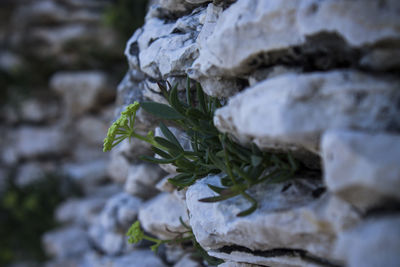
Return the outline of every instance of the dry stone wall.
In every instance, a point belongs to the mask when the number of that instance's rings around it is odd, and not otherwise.
[[[128,42],[125,52],[130,69],[118,89],[117,104],[121,107],[134,101],[150,100],[164,102],[155,82],[165,80],[183,85],[187,75],[202,84],[205,92],[226,101],[226,105],[218,110],[214,117],[214,123],[219,130],[234,136],[237,141],[245,145],[254,142],[264,150],[275,152],[291,152],[301,161],[321,174],[317,177],[303,176],[292,181],[274,185],[262,184],[249,190],[261,205],[253,214],[240,218],[234,216],[247,205],[240,197],[215,203],[202,203],[197,200],[215,195],[206,184],[219,185],[219,176],[210,176],[197,182],[182,192],[174,190],[163,179],[157,186],[163,193],[148,201],[140,208],[138,217],[146,231],[160,238],[171,237],[171,232],[179,230],[178,216],[182,216],[191,226],[198,242],[209,254],[224,260],[223,266],[396,266],[400,264],[399,206],[400,190],[399,137],[400,63],[397,56],[400,50],[400,1],[362,1],[328,0],[274,1],[252,0],[222,1],[161,1],[154,1],[147,14],[145,25],[136,31]],[[137,144],[133,143],[129,147],[125,144],[115,152],[114,165],[125,164],[138,156],[133,153]],[[157,124],[141,112],[139,128],[150,130]],[[172,175],[175,169],[163,168]],[[122,176],[132,176],[128,169]]]
[[[8,168],[17,168],[17,182],[22,186],[36,173],[46,169],[62,170],[78,182],[84,193],[82,197],[69,199],[58,207],[55,216],[61,226],[43,235],[44,248],[51,259],[45,266],[113,267],[148,266],[200,267],[208,264],[194,258],[192,248],[185,246],[162,246],[157,255],[150,251],[146,242],[130,246],[125,233],[137,218],[146,232],[160,238],[174,238],[177,232],[186,231],[179,219],[190,225],[199,244],[211,255],[224,260],[220,267],[282,266],[395,267],[400,266],[400,77],[400,2],[396,0],[213,0],[151,0],[144,25],[136,30],[126,45],[125,54],[130,68],[117,88],[115,105],[111,105],[114,95],[111,79],[104,70],[93,70],[96,60],[86,58],[75,47],[86,47],[89,40],[106,51],[112,51],[112,33],[99,26],[99,12],[108,1],[43,0],[28,1],[14,12],[11,35],[2,34],[0,38],[15,46],[34,45],[35,56],[41,58],[53,57],[60,71],[49,76],[47,98],[29,99],[20,113],[3,106],[1,150],[0,175]],[[260,207],[248,217],[235,217],[249,204],[239,197],[215,203],[202,203],[197,200],[215,195],[206,184],[219,185],[219,176],[210,176],[179,192],[167,181],[177,170],[171,165],[158,166],[140,161],[139,155],[152,155],[149,144],[136,140],[123,142],[109,154],[101,153],[101,145],[108,126],[127,104],[148,100],[166,103],[156,83],[168,81],[183,89],[187,76],[201,83],[206,93],[220,98],[225,104],[214,116],[214,124],[221,132],[228,133],[244,146],[254,142],[262,149],[272,153],[289,151],[312,171],[313,175],[299,174],[294,180],[276,184],[260,184],[250,189]],[[162,135],[156,118],[139,110],[135,130],[145,132],[155,129],[156,135]],[[8,69],[21,61],[15,53],[1,50],[0,67]],[[187,138],[180,130],[170,127],[184,148],[190,148]],[[57,27],[46,27],[48,22],[55,23]]]

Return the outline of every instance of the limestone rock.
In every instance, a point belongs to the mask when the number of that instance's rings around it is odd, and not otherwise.
[[[148,164],[139,164],[137,165],[132,165],[129,170],[128,176],[124,186],[125,191],[135,196],[145,199],[150,198],[159,192],[155,187],[155,185],[160,179],[162,174],[162,170],[156,165]]]
[[[27,126],[23,126],[18,129],[16,133],[16,142],[15,147],[16,153],[19,158],[32,158],[45,155],[59,155],[65,152],[69,141],[67,135],[63,131],[62,127],[56,126],[50,126],[45,128],[41,127]]]
[[[398,160],[400,156],[400,136],[387,134],[371,134],[353,131],[331,131],[324,134],[321,144],[324,164],[325,176],[325,182],[329,190],[348,202],[362,210],[378,206],[386,201],[400,201],[400,166]]]
[[[359,267],[357,266],[374,267],[382,266],[395,267],[400,265],[400,226],[400,217],[397,215],[392,215],[378,218],[370,218],[363,222],[355,228],[341,234],[340,235],[336,247],[336,253],[345,260],[348,267]]]
[[[94,197],[80,199],[72,198],[61,204],[57,209],[55,216],[58,222],[65,223],[73,223],[84,226],[96,222],[97,216],[103,208],[106,202],[106,198]]]
[[[391,40],[399,40],[400,36],[400,29],[399,31],[400,22],[398,18],[400,7],[400,2],[393,0],[385,1],[384,3],[380,3],[373,0],[362,0],[350,1],[342,0],[338,1],[334,0],[323,1],[313,0],[302,0],[297,16],[299,29],[302,35],[312,35],[321,32],[333,32],[338,34],[343,38],[351,45],[357,47],[375,44],[376,43]],[[375,20],[370,20],[371,16]]]
[[[220,267],[256,267],[257,265],[250,264],[244,263],[235,262],[231,261],[228,261],[223,263],[217,266]]]
[[[106,205],[100,215],[99,219],[99,223],[106,229],[110,229],[114,230],[119,229],[127,229],[135,220],[139,212],[139,208],[143,202],[141,200],[126,193],[119,193],[108,200]]]
[[[71,178],[85,190],[90,190],[90,186],[91,187],[102,184],[107,180],[107,160],[103,159],[96,160],[92,160],[87,162],[77,162],[65,163],[62,168],[64,173]]]
[[[57,229],[53,231],[47,233],[43,236],[42,240],[44,248],[47,254],[59,258],[64,258],[77,257],[82,255],[89,250],[90,250],[90,246],[87,234],[82,228],[74,226],[66,227],[61,229]]]
[[[400,97],[399,86],[399,81],[388,78],[380,78],[353,71],[333,71],[298,75],[294,74],[287,74],[263,81],[229,99],[229,103],[215,112],[214,122],[219,131],[231,133],[242,143],[254,142],[262,148],[271,148],[290,149],[291,146],[304,147],[314,152],[318,151],[320,136],[325,130],[343,128],[354,128],[372,131],[398,130],[400,125],[399,109],[396,104]]]
[[[192,14],[180,18],[174,23],[167,23],[157,18],[148,19],[140,36],[133,35],[137,40],[137,46],[139,50],[139,59],[141,71],[156,79],[165,78],[170,75],[186,75],[186,69],[190,67],[192,63],[198,54],[197,46],[195,42],[199,31],[200,24],[199,19],[204,11],[200,8],[192,12]],[[133,46],[135,43],[134,39],[127,44]],[[135,65],[133,62],[131,65]]]
[[[171,194],[165,193],[161,193],[156,197],[146,203],[140,208],[139,215],[139,219],[144,230],[160,238],[165,239],[170,239],[176,237],[176,233],[183,232],[187,230],[180,222],[179,218],[181,217],[184,222],[188,222],[188,219],[186,205],[178,198]]]
[[[98,224],[94,224],[88,229],[88,233],[91,241],[99,250],[107,255],[111,256],[115,256],[120,254],[126,251],[128,243],[126,238],[123,233],[119,233],[117,232],[108,230]]]
[[[79,267],[127,267],[125,266],[134,267],[163,267],[167,266],[150,250],[145,250],[139,249],[130,252],[124,255],[106,256],[100,256],[96,254],[91,254],[85,255],[84,260],[80,263]]]
[[[123,184],[126,180],[128,175],[130,164],[128,160],[116,150],[115,149],[111,151],[111,157],[110,161],[108,165],[108,173],[109,175],[115,182]]]
[[[69,72],[66,71],[62,72],[58,72],[51,78],[50,83],[51,88],[63,97],[68,112],[71,112],[72,116],[80,115],[96,107],[105,99],[109,99],[113,97],[114,93],[113,89],[109,85],[108,78],[106,74],[100,71],[87,71]]]
[[[348,204],[330,194],[325,194],[318,198],[318,193],[321,189],[321,184],[318,180],[300,179],[278,184],[261,184],[250,189],[248,193],[258,200],[258,209],[253,213],[244,217],[237,217],[236,214],[249,207],[249,203],[243,198],[239,196],[221,202],[211,203],[202,203],[197,200],[216,194],[208,188],[207,183],[219,185],[219,176],[212,176],[198,181],[187,190],[186,201],[190,215],[190,223],[197,240],[203,248],[217,253],[224,251],[224,247],[237,246],[256,251],[266,251],[278,248],[301,249],[320,257],[332,257],[332,250],[337,233],[354,225],[359,220],[359,216],[354,212]],[[236,258],[235,261],[243,262]]]

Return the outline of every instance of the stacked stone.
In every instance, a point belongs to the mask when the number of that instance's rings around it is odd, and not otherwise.
[[[250,193],[258,200],[259,208],[251,215],[239,218],[234,216],[247,205],[240,197],[216,203],[202,203],[197,200],[214,195],[206,184],[218,184],[218,177],[208,177],[189,187],[186,192],[176,191],[162,180],[157,187],[165,191],[140,207],[139,218],[145,230],[161,238],[171,238],[171,232],[179,231],[179,216],[188,221],[200,245],[212,255],[225,260],[224,266],[400,266],[400,221],[399,212],[400,165],[398,161],[400,153],[400,109],[398,104],[400,99],[399,59],[400,47],[400,1],[324,0],[278,1],[248,0],[226,1],[163,0],[155,2],[148,12],[145,25],[136,31],[128,43],[125,53],[129,62],[130,69],[118,90],[117,104],[121,107],[136,100],[163,101],[155,81],[167,81],[184,85],[186,75],[200,82],[207,93],[227,100],[227,105],[216,111],[214,122],[219,130],[230,134],[243,144],[255,143],[264,150],[274,152],[291,152],[310,168],[322,171],[322,175],[316,178],[305,175],[292,181],[274,185],[262,184],[251,189]],[[133,157],[115,151],[114,166]],[[154,128],[153,121],[140,114],[143,130]],[[129,168],[121,165],[110,173],[115,176],[123,169],[126,177]],[[133,143],[128,150],[134,151],[142,145]],[[174,168],[164,168],[168,172],[174,174]],[[117,160],[118,153],[124,155]]]

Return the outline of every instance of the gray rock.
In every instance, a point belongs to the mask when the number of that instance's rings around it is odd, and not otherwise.
[[[115,149],[111,151],[111,158],[107,168],[108,168],[108,174],[114,182],[120,183],[121,184],[125,183],[126,180],[128,175],[130,165],[129,161],[117,150]]]
[[[101,118],[94,116],[85,116],[80,119],[76,123],[78,138],[88,144],[101,148],[103,144],[103,141],[107,134],[108,129],[110,125],[110,121],[106,121]]]
[[[167,266],[151,251],[149,250],[134,250],[125,255],[111,256],[101,256],[93,254],[88,254],[83,260],[78,267],[127,267],[125,266],[134,267],[163,267]]]
[[[324,176],[325,182],[329,190],[341,198],[362,210],[375,207],[385,202],[400,200],[400,167],[398,161],[400,154],[400,136],[387,134],[371,134],[353,131],[331,131],[324,134],[321,144],[324,166]]]
[[[399,266],[400,262],[400,226],[400,217],[397,215],[392,215],[384,217],[367,219],[355,228],[340,234],[336,247],[336,253],[346,261],[347,266],[352,267],[364,266],[367,267],[378,267],[380,266],[395,267]]]
[[[68,113],[69,111],[72,116],[80,115],[98,106],[102,100],[112,98],[114,94],[114,89],[109,84],[108,78],[106,74],[100,71],[87,71],[69,72],[65,71],[63,72],[58,72],[51,77],[50,84],[52,89],[62,96]]]
[[[188,254],[183,257],[176,263],[172,266],[175,267],[202,267],[203,265],[197,261],[191,258],[190,254]]]
[[[65,202],[60,205],[57,209],[55,215],[57,221],[61,223],[72,223],[85,226],[95,223],[97,219],[97,215],[101,212],[106,202],[106,198],[94,197],[79,199],[74,198],[70,198]]]
[[[130,167],[127,179],[125,183],[124,189],[126,192],[138,197],[145,199],[151,198],[159,192],[155,187],[156,183],[160,180],[162,174],[162,170],[156,165],[150,164],[139,164],[137,165],[133,165]]]
[[[369,68],[376,71],[389,71],[395,69],[400,69],[400,49],[392,48],[388,48],[386,49],[375,49],[365,54],[360,60],[360,65],[364,67]]]
[[[106,205],[100,215],[99,219],[99,223],[106,229],[115,230],[119,229],[126,230],[134,222],[137,217],[139,210],[140,205],[141,207],[142,202],[141,200],[126,193],[119,193],[108,200]]]
[[[236,214],[249,207],[249,203],[242,197],[238,196],[224,201],[213,203],[202,203],[197,200],[215,195],[215,193],[208,188],[207,183],[219,185],[219,176],[212,176],[198,181],[187,190],[186,201],[189,212],[190,223],[197,240],[204,249],[218,253],[221,248],[225,246],[235,245],[254,250],[266,251],[277,248],[301,249],[320,257],[332,257],[332,250],[337,233],[354,225],[359,220],[359,216],[355,213],[347,203],[329,194],[325,194],[316,200],[314,193],[321,185],[320,181],[304,179],[296,179],[292,181],[278,184],[261,184],[250,189],[249,193],[258,201],[258,209],[253,213],[244,217],[237,217]],[[244,261],[236,259],[234,261],[253,263],[258,262]]]
[[[68,142],[68,137],[64,131],[62,127],[57,126],[41,127],[28,126],[24,126],[19,128],[16,132],[16,142],[15,147],[16,153],[19,158],[32,158],[45,155],[59,155],[65,153],[67,148]]]
[[[304,147],[314,152],[318,152],[320,136],[325,130],[343,128],[354,128],[372,131],[396,130],[400,127],[399,111],[395,104],[400,97],[399,80],[380,78],[352,71],[330,71],[332,72],[305,74],[286,74],[261,82],[229,99],[229,103],[215,112],[214,122],[219,131],[231,133],[242,143],[248,143],[252,141],[264,149],[284,149],[289,150],[293,147]]]
[[[45,122],[54,121],[58,117],[60,112],[59,107],[56,101],[52,100],[39,99],[33,98],[34,99],[29,99],[21,103],[21,119],[22,121],[38,123]]]
[[[156,188],[160,191],[162,192],[173,193],[175,189],[175,187],[170,183],[169,183],[168,179],[172,178],[176,175],[172,174],[169,174],[163,178],[156,184]]]
[[[103,159],[95,160],[85,162],[80,161],[72,163],[65,163],[62,168],[64,173],[74,180],[78,184],[86,191],[90,191],[93,186],[99,185],[107,181],[107,160]]]
[[[183,232],[187,230],[181,223],[179,219],[181,217],[184,222],[187,223],[188,219],[187,211],[185,203],[173,195],[166,193],[160,193],[158,196],[147,202],[140,208],[139,215],[139,220],[144,230],[162,239],[171,239],[176,237],[177,233]]]
[[[86,252],[90,250],[90,246],[86,230],[76,226],[68,226],[63,228],[48,232],[43,236],[42,241],[45,250],[48,255],[59,258],[59,259],[82,256]]]
[[[128,243],[126,238],[123,233],[120,233],[106,229],[99,224],[93,224],[88,230],[88,234],[92,243],[93,243],[95,247],[107,255],[112,256],[118,255],[126,251]]]
[[[15,182],[18,186],[23,187],[28,185],[43,178],[47,174],[45,173],[53,172],[56,170],[56,166],[51,162],[28,162],[24,164],[19,166],[18,169]]]

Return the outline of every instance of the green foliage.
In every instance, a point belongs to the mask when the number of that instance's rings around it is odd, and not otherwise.
[[[170,105],[151,102],[146,102],[139,104],[143,109],[159,118],[171,121],[186,132],[189,137],[193,150],[185,151],[172,132],[161,122],[160,127],[164,137],[154,137],[151,132],[145,137],[134,132],[134,121],[126,119],[124,114],[129,114],[128,110],[133,110],[132,106],[128,106],[121,116],[111,127],[104,144],[104,152],[109,150],[124,139],[135,137],[150,143],[154,152],[160,157],[141,156],[142,160],[158,164],[173,164],[177,169],[178,174],[174,177],[168,181],[179,189],[192,185],[197,180],[203,178],[210,174],[222,174],[221,187],[209,185],[210,189],[217,193],[217,196],[199,199],[203,202],[214,202],[228,199],[240,195],[249,201],[250,207],[236,215],[245,216],[257,209],[257,201],[250,195],[246,191],[251,187],[262,182],[276,183],[291,179],[298,168],[298,164],[290,155],[280,154],[272,154],[263,152],[254,144],[249,147],[245,147],[233,141],[228,135],[219,133],[213,123],[213,117],[215,110],[222,106],[219,100],[204,94],[200,84],[196,83],[195,94],[191,90],[190,80],[188,78],[186,89],[186,101],[182,102],[178,97],[177,86],[168,85],[168,89],[159,83],[160,90]],[[137,112],[139,103],[134,104]],[[116,138],[114,133],[118,133],[121,135]],[[134,117],[133,113],[128,116]]]
[[[139,220],[132,224],[126,235],[128,236],[128,242],[132,244],[138,243],[143,240],[147,240],[154,243],[151,247],[151,251],[157,252],[160,245],[165,244],[183,244],[187,242],[191,242],[192,247],[196,250],[194,254],[197,257],[206,261],[211,265],[218,265],[224,262],[222,260],[208,255],[206,251],[200,246],[196,240],[191,228],[185,224],[181,218],[179,218],[181,223],[186,229],[186,231],[178,233],[174,239],[167,239],[165,240],[159,239],[146,235],[143,231],[140,226]]]
[[[69,195],[77,191],[67,179],[54,174],[49,174],[33,183],[22,188],[15,185],[12,174],[7,181],[6,188],[0,194],[0,266],[4,266],[12,261],[21,260],[29,260],[38,261],[45,260],[45,255],[41,247],[41,236],[47,231],[56,226],[54,219],[53,212],[58,205]]]
[[[112,4],[106,10],[104,14],[104,20],[107,25],[110,26],[120,33],[124,40],[126,40],[132,35],[134,30],[139,27],[143,25],[147,7],[148,3],[148,0],[114,0]]]

